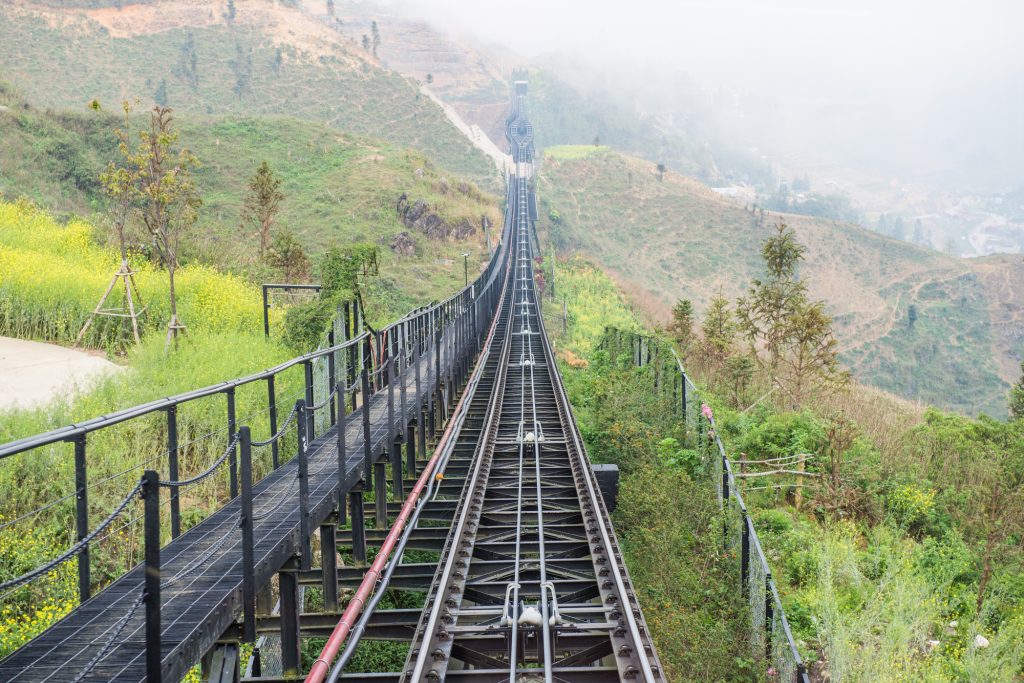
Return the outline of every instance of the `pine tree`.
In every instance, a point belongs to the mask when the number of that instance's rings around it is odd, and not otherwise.
[[[264,260],[271,240],[271,229],[285,197],[280,188],[282,182],[281,178],[275,176],[267,161],[263,160],[249,183],[249,192],[246,197],[242,209],[242,229],[255,228],[259,238],[259,259]]]
[[[785,222],[776,224],[776,234],[768,239],[763,246],[762,255],[766,268],[766,279],[753,281],[747,296],[739,299],[737,305],[737,314],[740,329],[747,337],[754,351],[759,342],[763,342],[767,355],[766,368],[773,379],[788,337],[793,316],[799,311],[806,299],[806,286],[797,276],[798,265],[806,249],[796,241],[795,235]]]
[[[1010,403],[1009,407],[1011,416],[1016,420],[1024,420],[1024,361],[1021,365],[1022,377],[1011,390],[1010,397]]]
[[[237,12],[235,4],[235,0],[227,0],[227,11],[226,18],[230,21],[234,21],[237,15]]]
[[[372,43],[372,54],[376,59],[378,56],[378,51],[381,44],[381,38],[378,25],[376,21],[373,21],[371,25]]]
[[[161,107],[166,106],[168,99],[166,79],[162,79],[154,95],[154,100],[155,104]]]
[[[694,312],[692,302],[686,299],[680,299],[672,310],[672,320],[669,326],[668,331],[679,346],[681,356],[685,360],[692,346],[693,338]]]
[[[705,314],[702,329],[707,355],[716,361],[721,362],[729,355],[733,345],[737,328],[733,313],[729,307],[729,301],[719,292],[717,296],[713,297]]]
[[[370,38],[364,33],[361,40],[362,47],[364,51],[369,52],[370,50]]]
[[[303,249],[291,231],[286,229],[281,231],[275,236],[267,254],[267,263],[278,270],[285,282],[294,283],[305,281],[309,277],[310,263],[308,258]]]
[[[326,6],[327,14],[332,17],[335,15],[335,0],[326,0]]]

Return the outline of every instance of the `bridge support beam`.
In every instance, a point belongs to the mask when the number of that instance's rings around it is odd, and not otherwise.
[[[334,524],[325,524],[320,526],[321,556],[321,564],[323,575],[322,581],[324,610],[329,611],[338,611],[338,586],[336,528]]]
[[[280,594],[280,631],[282,668],[285,676],[299,676],[301,665],[301,648],[299,614],[300,607],[299,603],[298,558],[294,556],[278,574]]]
[[[384,455],[374,465],[375,525],[379,528],[385,528],[387,524],[387,497],[386,460]]]
[[[359,564],[365,564],[366,558],[365,518],[364,505],[363,486],[361,482],[350,491],[349,502],[352,530],[352,552],[354,560]]]

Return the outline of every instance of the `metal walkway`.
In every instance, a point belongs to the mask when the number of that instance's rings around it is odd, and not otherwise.
[[[239,522],[240,499],[236,499],[162,549],[162,642],[164,681],[178,681],[233,623],[241,608],[242,567]],[[144,574],[141,566],[129,572],[56,625],[0,663],[0,681],[18,683],[75,681],[99,649],[117,632],[113,645],[83,681],[141,681],[146,679],[145,660],[144,611],[138,604]],[[300,544],[297,459],[292,459],[254,486],[254,520],[256,584],[269,584],[272,574],[291,557]],[[309,452],[309,490],[311,526],[315,527],[328,518],[336,508],[338,475],[336,426],[312,443]],[[434,374],[427,375],[427,357],[422,358],[421,392],[418,396],[412,367],[404,375],[408,400],[404,420],[399,409],[394,416],[395,428],[417,418],[428,387],[433,385]],[[346,463],[348,478],[357,482],[361,477],[363,445],[362,407],[348,417],[345,442],[351,446]],[[388,451],[387,404],[385,392],[371,396],[371,451],[379,454]]]

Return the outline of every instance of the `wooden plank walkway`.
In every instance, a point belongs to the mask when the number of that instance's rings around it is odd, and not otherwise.
[[[163,681],[178,681],[240,615],[242,602],[241,532],[239,525],[240,499],[236,499],[161,549],[162,582],[161,606]],[[115,681],[134,682],[145,680],[145,607],[141,602],[144,570],[140,564],[43,633],[0,662],[0,680],[4,683],[57,683]],[[297,459],[292,459],[254,486],[254,520],[256,585],[264,586],[285,561],[300,550]],[[310,529],[316,529],[335,509],[338,467],[336,426],[310,444],[309,459]],[[363,478],[363,407],[346,416],[346,475],[352,482]],[[402,374],[407,390],[406,420],[414,419],[434,384],[426,353],[421,357],[422,395],[417,397],[413,365]],[[387,389],[372,394],[370,404],[372,452],[379,455],[387,448]],[[399,386],[396,382],[394,405],[396,430],[402,427]],[[442,358],[443,369],[449,360]]]

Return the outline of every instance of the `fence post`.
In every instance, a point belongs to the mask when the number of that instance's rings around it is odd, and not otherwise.
[[[770,569],[767,569],[765,579],[765,625],[766,641],[765,645],[766,651],[765,653],[766,659],[771,660],[774,609],[772,585],[773,581]]]
[[[254,551],[253,484],[251,429],[247,426],[242,426],[239,431],[241,455],[241,520],[242,542],[243,594],[243,640],[250,643],[256,641],[256,599]]]
[[[268,399],[268,407],[270,427],[270,432],[272,436],[277,434],[277,423],[278,419],[276,403],[275,377],[272,373],[267,379]],[[279,466],[279,447],[278,440],[274,439],[271,445],[272,463],[272,467],[276,470]]]
[[[81,541],[89,534],[88,513],[88,491],[86,449],[86,435],[82,434],[75,438],[74,443],[77,541]],[[91,595],[90,554],[87,544],[77,558],[80,602],[85,602]]]
[[[160,531],[159,478],[156,471],[148,470],[142,476],[142,493],[144,500],[144,555],[145,561],[144,586],[146,654],[146,683],[161,683],[161,606]]]
[[[230,498],[233,499],[238,496],[238,476],[237,445],[231,445],[229,460],[229,480]],[[227,400],[228,424],[228,443],[233,442],[236,432],[236,414],[235,389],[232,387],[226,390]]]
[[[179,453],[177,419],[177,405],[170,405],[167,410],[168,452],[168,466],[169,476],[172,481],[177,481],[179,477]],[[171,539],[177,538],[181,534],[180,517],[180,500],[178,487],[171,487],[170,492],[170,505]]]
[[[742,510],[742,521],[743,525],[741,537],[741,591],[743,596],[747,597],[749,593],[750,549],[750,527],[751,523],[744,507]]]
[[[299,494],[300,538],[301,566],[302,570],[308,570],[311,565],[310,524],[309,515],[308,449],[308,440],[306,416],[306,403],[300,398],[296,403],[296,413],[298,417],[298,449],[297,453],[298,465]]]

